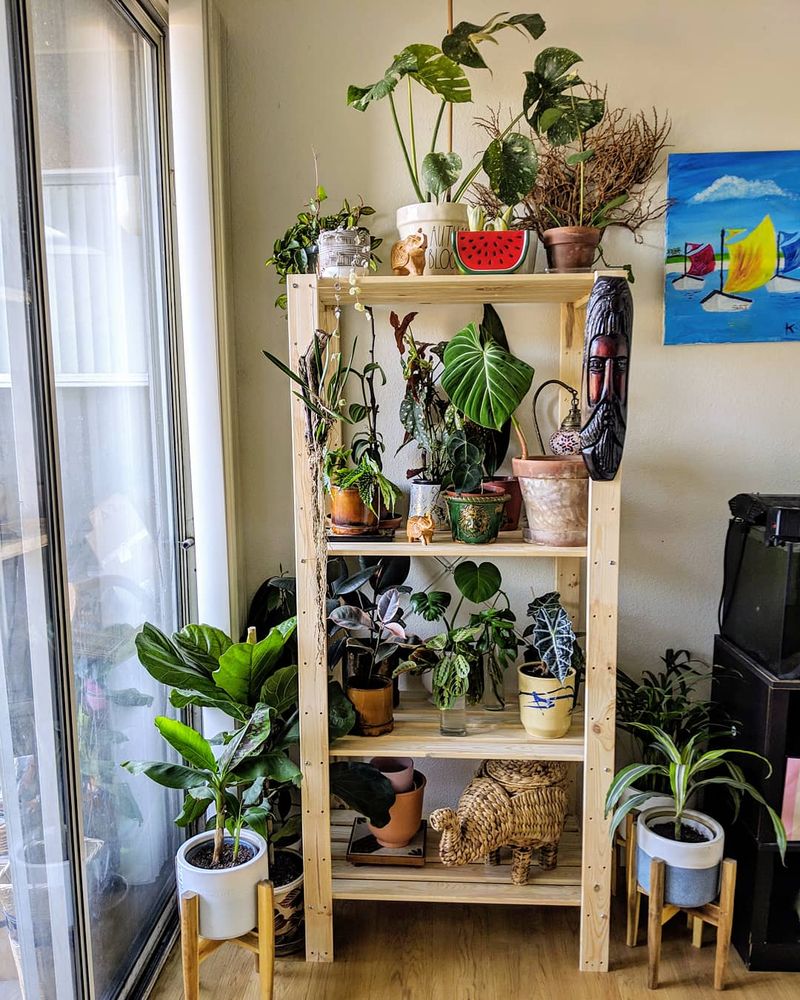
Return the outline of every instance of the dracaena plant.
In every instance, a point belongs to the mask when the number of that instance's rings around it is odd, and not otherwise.
[[[682,841],[682,828],[689,801],[698,793],[707,788],[724,788],[732,799],[735,811],[734,820],[738,815],[742,799],[746,795],[766,809],[773,827],[781,857],[785,856],[787,839],[785,829],[780,818],[755,787],[747,781],[741,767],[732,759],[737,756],[754,758],[764,763],[767,778],[773,769],[765,757],[755,752],[733,747],[720,747],[710,750],[705,747],[706,733],[697,733],[682,745],[676,744],[665,731],[654,726],[640,725],[643,735],[651,740],[654,762],[629,764],[615,775],[606,797],[605,809],[606,815],[613,812],[611,827],[611,837],[629,813],[642,807],[651,796],[651,792],[642,792],[622,801],[624,793],[642,779],[654,774],[663,779],[675,801],[673,816],[673,834],[676,841]]]

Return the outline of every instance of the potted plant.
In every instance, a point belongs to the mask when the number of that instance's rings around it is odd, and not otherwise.
[[[514,206],[504,206],[500,198],[490,188],[486,188],[493,200],[496,213],[493,218],[487,218],[485,207],[479,204],[468,206],[468,228],[452,233],[452,246],[458,271],[465,274],[495,274],[532,273],[535,266],[537,243],[535,232],[517,227],[512,228]],[[519,180],[520,188],[527,186],[529,175],[525,172]],[[516,204],[525,192],[517,190],[511,196]],[[527,144],[532,141],[522,136],[517,136],[515,141],[519,145],[523,139]],[[535,168],[530,177],[531,183],[535,178]]]
[[[418,313],[412,311],[400,320],[395,312],[390,312],[390,321],[394,330],[396,346],[400,354],[405,385],[405,393],[400,406],[399,415],[405,434],[398,452],[413,442],[419,450],[422,466],[408,470],[407,476],[411,478],[408,517],[430,516],[436,528],[448,525],[447,509],[442,497],[443,485],[450,473],[450,461],[447,450],[448,433],[445,419],[449,403],[441,394],[437,385],[442,366],[445,344],[416,343],[410,324]]]
[[[501,12],[482,25],[460,22],[442,40],[441,47],[425,44],[411,44],[396,55],[381,79],[367,87],[349,86],[347,104],[363,113],[373,102],[387,98],[393,122],[417,202],[398,209],[397,224],[401,239],[418,232],[427,237],[426,274],[450,273],[455,269],[451,247],[452,233],[466,227],[468,214],[461,199],[480,171],[484,169],[493,190],[516,193],[507,196],[512,202],[522,195],[535,176],[536,158],[533,145],[527,137],[513,130],[526,111],[521,111],[501,134],[492,140],[476,165],[459,182],[463,159],[454,151],[443,152],[436,149],[445,108],[472,101],[471,87],[465,69],[488,69],[478,47],[485,40],[497,43],[496,34],[508,27],[538,39],[546,28],[539,14],[518,14],[511,16]],[[423,146],[428,150],[419,163],[413,97],[415,86],[433,95],[439,103],[430,138]],[[407,88],[408,112],[407,139],[401,127],[393,92],[404,79]],[[543,90],[532,104],[536,107],[548,105],[548,95]]]
[[[484,655],[493,657],[498,668],[504,669],[516,653],[515,618],[503,591],[501,574],[493,564],[468,561],[456,565],[452,576],[461,597],[449,620],[446,614],[453,596],[445,591],[425,591],[411,594],[410,607],[427,622],[444,622],[445,629],[421,642],[397,668],[396,673],[431,674],[433,702],[441,713],[441,731],[443,735],[466,735],[466,703],[479,703],[484,693]],[[458,625],[457,618],[465,600],[478,605],[489,605],[472,614],[465,625]],[[505,601],[505,608],[497,606],[501,596]]]
[[[563,737],[569,729],[576,700],[578,675],[584,664],[583,653],[569,615],[563,607],[558,592],[549,592],[533,600],[528,607],[528,616],[533,620],[522,635],[531,643],[524,663],[518,667],[520,713],[522,724],[529,735],[538,739],[557,739]]]
[[[345,603],[330,611],[329,620],[337,627],[345,630],[353,637],[348,643],[348,674],[345,691],[356,710],[356,731],[363,736],[380,736],[394,729],[392,676],[383,676],[377,668],[397,652],[397,644],[407,639],[400,600],[401,592],[395,587],[381,593],[367,610]]]
[[[399,849],[407,846],[417,833],[421,825],[426,779],[425,775],[414,769],[412,763],[408,786],[396,791],[395,802],[390,810],[390,820],[384,827],[375,827],[368,823],[370,832],[382,847]],[[373,760],[388,760],[377,758]]]
[[[275,240],[272,254],[265,262],[265,266],[274,267],[281,285],[285,285],[287,276],[291,274],[316,273],[319,260],[321,276],[347,276],[351,273],[364,273],[367,269],[376,270],[380,261],[375,252],[383,240],[371,236],[368,230],[359,224],[360,220],[373,214],[375,210],[360,199],[354,206],[346,198],[338,211],[330,215],[322,215],[322,203],[327,200],[327,191],[317,182],[314,195],[298,214],[295,221],[282,236]],[[286,310],[287,296],[282,292],[274,303],[278,307]]]
[[[399,489],[386,478],[377,462],[367,454],[362,454],[357,463],[351,466],[345,464],[352,456],[352,449],[342,448],[325,453],[325,480],[331,503],[331,531],[335,534],[349,535],[370,534],[376,531],[382,522],[391,518],[381,516],[385,510],[392,518],[400,495]]]
[[[215,813],[214,829],[225,828],[229,839],[235,837],[237,827],[245,839],[255,832],[267,845],[269,875],[276,888],[276,949],[285,954],[302,946],[302,857],[283,845],[298,836],[298,820],[291,812],[288,796],[300,781],[300,772],[293,760],[298,748],[298,669],[296,663],[285,664],[283,654],[295,631],[294,617],[272,628],[260,642],[252,631],[247,642],[235,643],[222,631],[207,625],[190,625],[170,637],[148,623],[135,639],[140,662],[152,677],[171,688],[170,701],[176,707],[218,708],[242,728],[220,733],[213,742],[225,747],[218,767],[224,764],[225,753],[256,716],[257,724],[237,755],[247,751],[247,761],[232,762],[227,774],[218,773],[215,788],[222,789],[225,777],[230,794],[223,797],[224,818]],[[367,764],[335,762],[329,768],[331,791],[378,826],[388,821],[394,794],[389,782]],[[335,739],[351,731],[356,715],[338,683],[330,681],[328,689],[329,739]],[[193,784],[177,785],[188,789],[184,808],[177,821],[183,827],[201,819],[210,806],[217,808],[217,800],[193,794]],[[162,777],[191,780],[169,763],[164,771],[155,772]],[[201,757],[187,758],[187,764],[204,764],[209,762],[203,749]],[[203,908],[201,891],[201,935],[208,936],[203,929]],[[135,770],[146,770],[147,765],[134,765]]]
[[[625,791],[636,782],[656,775],[667,784],[674,802],[670,805],[649,808],[640,813],[637,822],[637,879],[645,890],[649,890],[650,864],[653,858],[660,858],[666,863],[664,903],[692,907],[705,905],[717,896],[719,881],[719,869],[724,853],[724,830],[714,818],[686,806],[690,799],[706,788],[726,788],[734,799],[737,811],[743,795],[748,795],[767,810],[772,823],[781,859],[786,855],[786,832],[780,818],[754,786],[746,781],[742,770],[731,758],[737,754],[761,759],[771,774],[771,764],[759,754],[734,747],[717,747],[712,750],[705,749],[704,735],[701,731],[679,746],[662,729],[645,725],[640,728],[652,741],[651,748],[658,762],[630,764],[615,775],[606,797],[606,816],[613,811],[611,830],[612,837],[627,814],[643,806],[650,793],[643,792],[622,802]]]

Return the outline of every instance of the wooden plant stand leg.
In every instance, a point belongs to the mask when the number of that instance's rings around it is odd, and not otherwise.
[[[630,813],[626,818],[626,891],[627,913],[626,942],[628,947],[636,947],[638,942],[638,932],[640,913],[641,894],[638,889],[637,876],[635,823],[633,817]]]
[[[737,864],[735,860],[727,858],[723,861],[719,905],[714,974],[714,989],[719,990],[724,989],[725,972],[729,953],[732,927]]]
[[[180,896],[181,947],[184,993],[185,1000],[199,1000],[200,939],[199,934],[199,898],[195,892],[185,892]]]
[[[265,880],[258,883],[258,946],[257,963],[260,981],[260,1000],[272,1000],[273,994],[275,946],[274,890],[271,881]]]
[[[688,923],[692,933],[692,946],[698,949],[702,948],[703,940],[703,933],[704,923],[701,917],[688,915]]]
[[[648,913],[648,972],[647,987],[652,990],[658,988],[659,967],[661,950],[662,920],[664,905],[665,871],[665,863],[660,859],[653,859],[650,868],[650,879]]]

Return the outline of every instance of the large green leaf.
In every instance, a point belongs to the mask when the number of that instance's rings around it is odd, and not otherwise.
[[[572,664],[574,646],[576,638],[570,617],[562,606],[554,607],[545,605],[538,608],[534,616],[533,641],[539,656],[552,676],[556,677],[563,683]]]
[[[338,681],[330,680],[328,686],[328,729],[329,741],[332,741],[351,732],[355,724],[356,719],[355,710],[351,702],[345,695]]]
[[[449,341],[444,356],[444,369],[441,382],[453,405],[472,421],[484,427],[497,430],[513,415],[530,388],[534,373],[533,368],[511,354],[494,341],[482,342],[476,325],[472,322]]]
[[[484,562],[479,565],[471,561],[465,561],[456,566],[453,572],[453,577],[457,587],[463,596],[474,603],[483,603],[491,599],[501,587],[502,581],[501,573],[492,563]]]
[[[257,643],[238,643],[230,646],[220,658],[218,667],[213,676],[216,684],[238,703],[252,706],[256,704],[263,684],[278,661],[285,644],[294,632],[296,627],[296,619],[292,618],[273,628],[265,638]]]
[[[250,718],[241,729],[237,731],[225,748],[219,760],[219,768],[221,772],[233,772],[245,761],[259,753],[271,733],[271,716],[272,712],[269,706],[262,704],[257,704]]]
[[[214,798],[214,792],[208,785],[189,788],[188,793],[185,797],[181,812],[174,819],[175,824],[180,827],[186,827],[197,821],[205,814]]]
[[[192,705],[203,708],[216,708],[230,715],[235,719],[241,722],[246,721],[249,716],[249,708],[245,705],[240,705],[232,700],[226,693],[214,685],[213,691],[208,694],[202,694],[194,691],[179,689],[170,690],[169,700],[173,707],[180,709]]]
[[[157,783],[169,788],[184,789],[206,784],[212,777],[211,773],[176,764],[150,761],[126,761],[120,765],[134,775],[145,774]]]
[[[347,104],[360,111],[365,111],[369,104],[388,96],[402,78],[409,76],[430,91],[449,103],[469,102],[472,98],[469,82],[461,67],[446,56],[435,46],[423,44],[414,44],[408,46],[397,55],[380,80],[366,87],[348,86]]]
[[[277,670],[269,677],[262,687],[259,700],[274,709],[275,713],[280,716],[289,709],[296,706],[298,701],[298,665],[288,665]]]
[[[228,635],[220,629],[209,625],[201,624],[189,624],[173,636],[175,642],[189,661],[210,675],[218,666],[219,657],[231,646],[232,641]]]
[[[389,821],[389,811],[395,800],[395,793],[388,779],[375,768],[365,763],[354,762],[350,763],[338,762],[330,764],[330,791],[341,799],[348,806],[368,818],[373,825],[383,828]]]
[[[485,40],[495,42],[493,35],[504,28],[511,27],[527,33],[534,39],[538,39],[545,31],[545,23],[539,14],[517,14],[509,17],[505,13],[495,15],[482,26],[464,21],[458,23],[442,42],[442,51],[453,61],[471,68],[488,68],[478,49],[478,45]]]
[[[191,765],[195,767],[212,771],[216,770],[216,760],[211,747],[207,740],[194,729],[175,719],[160,716],[155,719],[155,725],[164,739]]]
[[[162,684],[188,692],[193,692],[207,700],[208,704],[233,713],[229,707],[230,697],[213,682],[206,671],[187,661],[179,647],[154,625],[146,623],[136,638],[136,648],[140,661],[151,676]]]
[[[533,71],[525,73],[526,87],[523,97],[523,109],[527,120],[539,135],[545,134],[553,145],[564,145],[578,138],[599,122],[603,115],[605,104],[603,99],[576,96],[573,89],[583,83],[573,68],[582,59],[577,53],[565,48],[546,48],[536,58]]]
[[[452,599],[452,595],[447,592],[429,591],[415,593],[410,596],[410,605],[414,612],[422,616],[425,621],[432,622],[441,620]]]
[[[457,181],[462,169],[462,160],[459,154],[452,152],[429,152],[422,161],[422,173],[423,189],[436,197],[440,196],[453,186]]]
[[[482,158],[482,166],[490,182],[491,189],[506,206],[514,206],[532,190],[536,179],[538,164],[537,155],[533,142],[527,137],[519,133],[511,133],[507,136],[495,138],[487,147]]]

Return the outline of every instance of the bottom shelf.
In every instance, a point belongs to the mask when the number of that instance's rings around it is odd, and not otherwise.
[[[502,851],[500,866],[493,866],[480,862],[458,867],[446,867],[438,859],[438,833],[428,828],[425,866],[420,868],[382,865],[353,865],[347,862],[346,853],[354,814],[346,809],[332,812],[332,893],[334,899],[346,899],[474,903],[514,905],[579,906],[581,899],[581,858],[580,835],[575,817],[569,817],[559,847],[559,863],[555,869],[546,872],[533,863],[528,885],[516,886],[510,880],[511,851]]]

